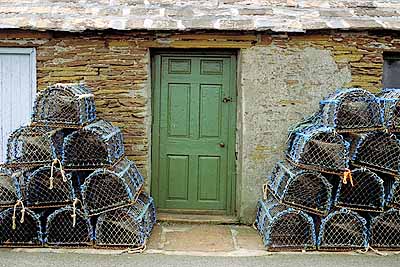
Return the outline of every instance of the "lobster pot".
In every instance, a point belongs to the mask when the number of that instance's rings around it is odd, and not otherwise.
[[[362,89],[354,88],[337,91],[320,102],[321,106],[321,119],[323,124],[334,128],[339,132],[357,132],[368,131],[376,129],[381,129],[383,125],[379,100],[372,94]]]
[[[32,168],[22,168],[14,169],[12,173],[13,178],[15,179],[16,183],[18,183],[20,189],[21,197],[24,201],[26,199],[25,188],[25,186],[29,176],[36,170],[40,167],[34,167]]]
[[[57,207],[61,207],[67,204],[72,202],[75,198],[75,196],[71,180],[71,175],[67,174],[63,175],[59,168],[53,168],[53,181],[51,178],[51,172],[52,167],[48,166],[45,166],[38,169],[31,174],[28,178],[25,186],[26,202],[29,207],[34,208]]]
[[[138,207],[143,210],[145,210],[144,219],[144,227],[147,237],[150,237],[152,231],[156,222],[156,210],[153,198],[152,198],[147,194],[143,192],[139,196],[137,203],[134,207],[138,208]]]
[[[343,180],[343,182],[339,183],[335,201],[335,206],[340,207],[362,211],[374,211],[378,212],[383,211],[385,194],[384,189],[383,180],[379,176],[372,172],[367,169],[356,169],[351,172],[352,179],[352,183],[349,181]]]
[[[332,198],[332,186],[324,176],[317,172],[308,170],[302,170],[293,166],[286,162],[278,162],[275,168],[270,177],[271,185],[268,186],[274,195],[281,203],[313,213],[320,215],[326,215],[329,211]]]
[[[45,242],[50,246],[87,246],[92,245],[93,237],[93,230],[91,226],[90,221],[86,215],[82,212],[70,206],[68,206],[57,210],[48,216],[46,226],[46,235]],[[73,216],[75,216],[75,220],[74,222]]]
[[[143,185],[144,180],[133,162],[125,158],[110,170],[108,169],[98,169],[88,176],[81,188],[83,203],[85,209],[89,216],[98,214],[117,208],[132,205],[136,200]]]
[[[0,207],[11,207],[15,205],[18,199],[19,201],[22,197],[22,196],[19,184],[15,177],[12,174],[9,170],[4,169],[0,169]]]
[[[23,126],[12,133],[9,137],[7,147],[7,155],[6,162],[9,167],[38,166],[51,163],[55,159],[60,158],[61,154],[64,135],[63,131],[60,129],[54,129],[38,126]]]
[[[346,209],[342,209],[339,211],[335,211],[331,213],[325,218],[322,220],[318,240],[318,249],[323,250],[351,250],[365,248],[368,246],[367,233],[366,220],[360,216],[355,212]]]
[[[16,217],[14,226],[13,221],[14,208],[8,208],[0,213],[0,246],[5,247],[15,247],[42,246],[42,236],[40,220],[38,215],[37,215],[27,208],[25,208],[24,213],[20,212],[23,210],[20,208],[16,208],[15,211]]]
[[[84,84],[57,84],[48,87],[48,88],[37,95],[34,106],[32,118],[32,123],[36,124],[52,126],[56,126],[68,128],[78,128],[95,120],[96,116],[96,111],[94,97],[90,90]]]
[[[332,173],[343,173],[348,168],[349,162],[349,143],[340,135],[335,133],[333,128],[329,128],[321,126],[313,126],[294,133],[292,141],[287,153],[288,160],[295,165],[302,168]]]
[[[113,165],[117,160],[121,158],[124,153],[123,138],[122,134],[119,128],[112,126],[108,121],[100,120],[84,127],[72,133],[65,138],[63,146],[63,151],[62,162],[65,167],[69,169],[95,169],[100,167]]]
[[[370,133],[363,135],[358,139],[357,143],[356,148],[352,156],[352,160],[355,166],[367,167],[374,170],[394,175],[398,175],[400,169],[399,165],[400,161],[400,143],[398,139],[394,134],[376,132],[374,133]]]
[[[396,209],[391,209],[375,217],[371,220],[370,233],[369,245],[374,248],[387,249],[400,249],[400,211]]]
[[[308,250],[315,249],[316,245],[315,227],[312,218],[304,212],[288,208],[285,209],[284,205],[271,201],[264,201],[260,200],[258,203],[258,209],[256,223],[257,228],[263,237],[264,244],[268,250],[287,250],[306,249]]]
[[[263,234],[268,223],[269,222],[268,218],[273,217],[271,216],[281,211],[285,211],[288,207],[283,204],[277,202],[275,198],[270,196],[266,199],[260,199],[257,203],[257,208],[255,224],[254,224],[259,234],[263,235]],[[268,209],[272,208],[270,211]]]
[[[154,204],[152,198],[147,197],[147,202],[143,202],[140,198],[133,206],[127,208],[123,208],[107,212],[99,216],[96,226],[95,235],[96,239],[95,243],[97,247],[122,247],[143,248],[150,234],[150,232],[153,227],[155,221]]]
[[[400,89],[391,89],[387,88],[382,90],[378,96],[381,104],[383,118],[385,126],[390,132],[400,132]]]
[[[394,207],[395,208],[400,209],[400,183],[397,179],[393,184],[389,193],[386,199],[386,205],[390,207]]]

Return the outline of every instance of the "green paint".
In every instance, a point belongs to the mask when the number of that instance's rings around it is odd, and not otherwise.
[[[234,56],[230,54],[196,53],[185,53],[180,54],[162,53],[156,54],[153,58],[153,136],[152,159],[152,193],[159,209],[170,210],[198,210],[229,214],[234,213],[235,171],[234,153],[235,149],[236,95],[235,85],[236,79],[236,61]],[[230,98],[232,101],[224,102],[224,98]]]

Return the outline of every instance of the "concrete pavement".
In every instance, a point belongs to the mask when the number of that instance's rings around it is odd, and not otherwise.
[[[334,254],[306,253],[302,254],[298,253],[284,253],[272,254],[268,256],[248,257],[225,257],[217,256],[215,257],[179,255],[147,254],[129,255],[130,254],[115,255],[93,254],[66,252],[59,253],[19,252],[4,250],[0,250],[0,266],[33,267],[48,267],[52,266],[63,267],[73,267],[77,266],[92,267],[101,267],[105,266],[110,267],[116,266],[121,267],[129,266],[142,267],[162,266],[169,267],[184,267],[188,266],[197,267],[222,267],[226,266],[233,267],[239,266],[242,267],[253,266],[284,267],[288,266],[303,267],[339,267],[343,266],[348,267],[396,267],[400,266],[400,255],[384,256],[352,254]]]
[[[148,243],[146,251],[142,254],[129,254],[116,250],[76,249],[54,249],[44,248],[22,249],[0,249],[0,266],[35,266],[39,267],[54,266],[61,267],[66,266],[70,267],[77,266],[93,267],[112,266],[175,266],[179,267],[192,266],[198,267],[227,266],[267,266],[272,267],[277,266],[282,267],[286,266],[307,267],[315,266],[322,267],[356,266],[364,267],[387,266],[400,267],[400,254],[390,253],[386,256],[380,256],[372,252],[361,254],[356,252],[342,253],[300,252],[278,252],[272,253],[265,250],[261,238],[253,228],[246,226],[230,225],[184,224],[162,223],[156,225],[151,238]]]

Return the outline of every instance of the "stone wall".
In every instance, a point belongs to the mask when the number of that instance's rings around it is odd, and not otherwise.
[[[264,178],[277,160],[283,158],[287,129],[290,125],[315,111],[321,98],[338,87],[363,87],[375,93],[381,86],[381,80],[383,60],[382,51],[400,49],[400,38],[397,33],[380,33],[354,32],[299,34],[264,34],[247,32],[221,33],[198,32],[194,33],[110,32],[67,33],[19,31],[0,31],[0,46],[17,47],[36,47],[37,57],[37,80],[39,91],[50,84],[61,82],[84,82],[94,90],[99,117],[109,120],[123,129],[127,155],[137,163],[150,185],[151,118],[150,53],[152,48],[229,48],[238,50],[238,92],[239,96],[237,137],[238,149],[237,206],[242,222],[249,223],[254,219],[256,196],[261,195],[261,187]]]
[[[340,33],[332,35],[320,34],[264,37],[264,44],[241,50],[240,93],[241,120],[239,130],[241,151],[240,170],[242,180],[241,185],[240,214],[244,221],[250,224],[254,210],[255,202],[254,195],[260,194],[260,190],[265,178],[277,161],[284,158],[284,152],[286,148],[287,131],[290,126],[308,116],[312,115],[319,108],[319,100],[340,87],[361,87],[376,93],[381,87],[383,60],[383,51],[400,49],[400,37],[387,34],[377,35],[365,33]]]

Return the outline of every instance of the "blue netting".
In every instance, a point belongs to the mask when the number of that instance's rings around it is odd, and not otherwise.
[[[383,180],[376,174],[372,172],[367,169],[358,169],[351,171],[352,179],[341,182],[339,184],[335,200],[335,206],[339,207],[343,207],[354,210],[365,211],[383,211],[385,197]]]
[[[400,89],[396,88],[384,88],[378,96],[379,100],[380,100],[385,127],[391,132],[396,132],[400,131]]]
[[[68,206],[57,210],[48,216],[47,220],[46,229],[46,234],[45,243],[51,246],[87,246],[93,244],[94,235],[92,227],[89,219],[86,214],[79,210],[71,206]]]
[[[15,213],[16,217],[13,220],[14,208],[8,208],[0,213],[0,246],[5,247],[9,247],[42,246],[42,238],[41,225],[40,221],[39,216],[27,208],[25,208],[23,213],[21,208],[16,208]]]
[[[11,207],[15,205],[17,201],[18,200],[22,199],[22,195],[19,183],[16,178],[12,173],[10,170],[0,168],[0,207]]]
[[[132,206],[107,212],[99,216],[96,226],[95,241],[95,245],[99,247],[131,247],[136,248],[143,247],[146,243],[155,222],[155,212],[153,200],[151,197],[143,196],[145,197],[139,197],[138,201]]]
[[[100,169],[96,170],[86,178],[81,190],[84,208],[90,216],[104,212],[113,209],[133,204],[136,200],[143,185],[144,180],[140,173],[133,162],[125,158],[120,161],[111,169]]]
[[[52,129],[45,127],[41,127],[23,126],[13,132],[8,139],[6,164],[11,167],[38,166],[52,163],[54,159],[60,158],[62,150],[64,136],[64,132],[59,129]]]
[[[348,89],[341,89],[332,94],[320,102],[321,106],[321,120],[324,125],[335,128],[339,132],[353,132],[368,131],[383,128],[383,120],[380,107],[379,99],[372,94],[362,89],[356,88],[352,88]]]
[[[292,208],[288,208],[270,199],[265,201],[259,199],[256,222],[255,224],[258,230],[263,237],[265,246],[270,250],[301,249],[311,250],[316,248],[316,242],[315,227],[312,218],[304,212]]]
[[[69,169],[95,169],[99,167],[108,166],[112,165],[122,157],[124,153],[123,137],[119,128],[113,126],[108,122],[101,120],[84,127],[74,132],[66,137],[64,143],[63,148],[62,165]]]
[[[365,219],[357,214],[356,212],[345,209],[341,209],[340,211],[334,211],[322,220],[318,240],[318,249],[323,250],[350,250],[363,248],[367,248],[368,244],[367,236],[368,232]]]
[[[333,128],[316,125],[302,129],[294,133],[292,139],[289,143],[287,154],[287,158],[295,165],[302,168],[315,170],[323,172],[334,173],[342,173],[348,169],[349,165],[349,150],[350,144],[340,135],[335,132]]]
[[[387,249],[400,249],[400,211],[397,209],[391,209],[386,211],[371,219],[370,226],[370,232],[369,245],[374,248]]]
[[[70,174],[63,175],[60,169],[53,167],[53,180],[52,178],[51,172],[52,166],[45,166],[38,169],[31,174],[28,178],[25,187],[26,202],[28,206],[32,208],[55,207],[65,206],[67,203],[71,203],[75,198],[74,190],[72,185],[71,176]]]
[[[376,132],[372,132],[367,134],[359,136],[356,146],[356,148],[352,156],[352,161],[354,165],[363,167],[367,167],[374,170],[391,174],[396,175],[400,174],[400,142],[396,135],[388,133]]]
[[[141,193],[138,199],[138,202],[140,202],[140,205],[143,206],[147,205],[147,207],[144,216],[144,228],[147,238],[149,238],[156,222],[156,210],[154,200],[147,194],[143,192],[144,193]],[[137,205],[136,208],[138,207]]]
[[[273,171],[271,176],[269,176],[268,188],[281,203],[314,213],[322,215],[326,215],[329,211],[332,199],[332,186],[325,177],[315,171],[304,170],[297,168],[286,162],[278,162]]]
[[[12,175],[17,182],[19,186],[21,194],[21,197],[24,201],[26,198],[25,189],[28,178],[33,172],[39,168],[40,167],[34,167],[32,168],[21,168],[13,169]]]
[[[400,184],[399,180],[396,180],[393,184],[388,195],[387,194],[386,203],[387,206],[396,208],[400,209]]]
[[[35,101],[34,110],[32,116],[32,123],[51,126],[71,127],[73,128],[80,127],[93,121],[96,117],[96,111],[94,97],[90,90],[84,84],[57,84],[48,87],[47,89],[38,93]]]

